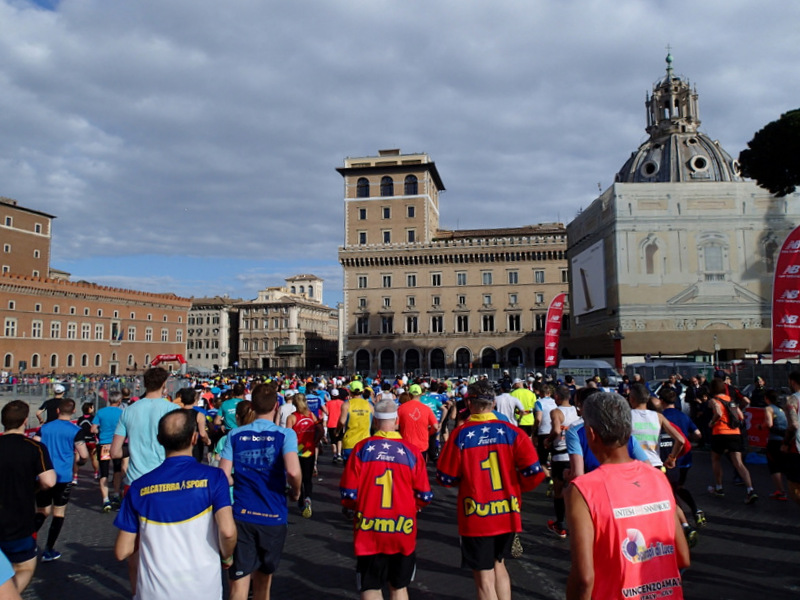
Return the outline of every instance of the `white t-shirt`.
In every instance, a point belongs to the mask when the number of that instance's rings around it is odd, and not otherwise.
[[[521,417],[524,407],[519,399],[508,393],[503,393],[496,396],[495,401],[496,410],[510,419],[512,423],[516,423],[519,420],[515,414],[515,409],[518,410]]]
[[[296,406],[292,403],[287,402],[280,406],[279,419],[278,425],[281,427],[286,427],[286,423],[289,415],[293,414],[296,410]]]

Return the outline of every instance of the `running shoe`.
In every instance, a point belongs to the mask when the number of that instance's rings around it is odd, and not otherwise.
[[[781,491],[777,490],[771,494],[770,493],[769,498],[776,500],[782,501],[786,501],[787,497],[785,493]]]
[[[74,486],[78,484],[78,479],[76,475],[74,478],[73,476],[72,485]]]
[[[709,486],[708,491],[711,495],[720,498],[726,497],[723,489],[721,488],[717,488],[713,486]]]
[[[312,515],[311,501],[310,498],[306,498],[303,504],[302,512],[301,513],[303,518],[310,518]]]
[[[121,500],[119,496],[110,496],[110,501],[112,509],[116,511],[120,510],[121,506]]]
[[[61,558],[61,553],[53,549],[45,549],[41,557],[41,562],[49,562],[57,560]]]
[[[94,479],[99,481],[100,475],[98,471],[95,471],[94,474]]]
[[[553,520],[548,520],[547,529],[559,538],[564,539],[567,537],[567,532],[560,524]]]
[[[518,534],[514,534],[511,550],[511,557],[516,559],[520,558],[523,554],[523,547],[520,539]]]
[[[689,548],[696,547],[699,537],[697,530],[692,527],[687,523],[683,525],[683,529]]]
[[[112,510],[112,506],[110,501],[108,501],[103,503],[102,510],[104,513],[108,513]]]
[[[745,499],[745,504],[753,504],[758,498],[758,496],[755,490],[750,490],[752,491],[747,492]]]
[[[706,527],[707,521],[705,514],[702,510],[697,510],[694,515],[696,524],[698,528]]]

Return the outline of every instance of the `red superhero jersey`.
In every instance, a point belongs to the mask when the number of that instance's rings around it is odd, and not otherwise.
[[[418,508],[427,505],[433,497],[428,479],[425,463],[419,451],[412,446],[403,442],[399,432],[377,432],[375,435],[359,442],[349,457],[340,481],[340,490],[343,506],[356,511],[354,523],[354,544],[356,557],[378,554],[399,554],[408,555],[415,551],[417,530],[416,519]]]
[[[440,483],[445,486],[458,486],[458,518],[459,534],[463,536],[489,536],[521,531],[521,492],[534,489],[544,478],[544,473],[530,438],[517,426],[497,419],[493,413],[472,414],[467,421],[453,431],[439,458],[437,476]]]

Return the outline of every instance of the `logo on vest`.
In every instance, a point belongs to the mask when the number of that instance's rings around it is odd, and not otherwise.
[[[623,539],[621,547],[623,556],[630,562],[634,564],[645,562],[655,558],[674,554],[675,550],[673,545],[662,544],[661,542],[656,542],[648,546],[642,533],[636,529],[627,529],[627,538]]]

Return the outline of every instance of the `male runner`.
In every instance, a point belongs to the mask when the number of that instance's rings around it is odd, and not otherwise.
[[[355,511],[354,530],[354,541],[359,589],[362,600],[380,600],[383,596],[381,590],[388,581],[392,600],[403,600],[408,598],[407,588],[415,573],[415,552],[417,528],[416,517],[418,510],[429,503],[432,498],[424,460],[419,450],[404,441],[396,430],[399,422],[397,406],[393,400],[381,400],[376,406],[375,414],[376,434],[356,444],[339,482],[344,508]]]

